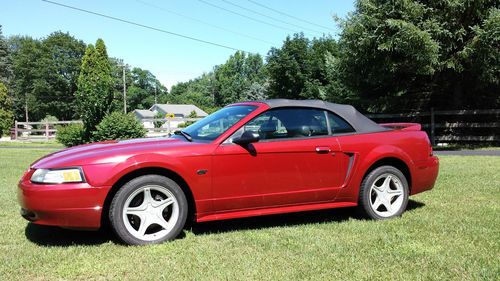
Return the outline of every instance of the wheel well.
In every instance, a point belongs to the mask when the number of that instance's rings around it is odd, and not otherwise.
[[[379,160],[372,164],[370,167],[366,172],[363,178],[375,169],[381,166],[387,165],[392,166],[398,169],[402,172],[406,179],[408,183],[409,190],[411,193],[411,190],[412,180],[410,171],[406,163],[400,159],[392,157],[388,157]]]
[[[109,221],[108,217],[109,209],[111,202],[116,193],[123,185],[131,180],[140,176],[147,175],[161,175],[169,178],[176,182],[180,186],[184,193],[188,202],[188,219],[186,223],[193,221],[196,212],[196,208],[194,198],[192,193],[187,183],[181,176],[174,172],[170,170],[164,168],[156,167],[149,167],[147,168],[143,168],[132,171],[125,175],[120,178],[111,188],[107,195],[104,203],[102,212],[101,217],[101,226],[105,226],[109,225]]]

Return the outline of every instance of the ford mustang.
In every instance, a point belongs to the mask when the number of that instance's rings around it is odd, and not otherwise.
[[[109,222],[116,235],[125,243],[135,245],[158,243],[174,239],[182,231],[187,220],[199,222],[341,207],[357,206],[365,217],[377,220],[400,216],[406,208],[410,196],[433,188],[438,172],[438,159],[434,156],[428,137],[419,124],[409,123],[376,124],[351,106],[312,100],[301,101],[279,99],[255,102],[243,102],[229,105],[169,137],[100,142],[69,148],[46,156],[34,162],[20,180],[18,194],[22,216],[32,223],[82,229],[99,229],[104,222]]]

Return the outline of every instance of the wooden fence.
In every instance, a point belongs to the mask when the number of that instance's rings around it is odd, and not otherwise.
[[[40,122],[21,122],[15,121],[14,127],[11,131],[11,139],[18,140],[36,140],[47,141],[51,139],[54,139],[57,133],[57,127],[77,123],[82,123],[82,121],[77,120],[75,121],[58,121],[50,122],[52,121]],[[147,136],[149,137],[165,135],[170,135],[173,131],[178,129],[178,124],[189,122],[194,122],[202,118],[168,118],[166,119],[146,119],[140,120],[143,124],[150,122],[153,124],[161,124],[161,127],[147,128]]]
[[[475,143],[479,142],[496,144],[500,143],[500,109],[480,110],[451,110],[439,111],[431,109],[429,112],[421,112],[390,114],[365,114],[377,123],[412,122],[420,123],[429,136],[433,145],[440,143]],[[58,125],[66,125],[74,123],[81,123],[81,121],[34,122],[16,122],[12,134],[12,138],[22,140],[47,140],[55,138]],[[148,131],[147,136],[153,136],[166,135],[170,134],[177,129],[179,124],[187,122],[195,122],[201,118],[168,118],[166,119],[144,119],[140,121],[144,124],[150,123],[151,124],[160,123],[162,127],[147,128]]]
[[[18,140],[45,140],[47,141],[54,138],[57,131],[57,126],[62,125],[66,125],[76,123],[83,123],[80,121],[56,121],[34,122],[21,122],[15,121],[14,127],[11,131],[11,139]]]
[[[399,114],[367,114],[365,115],[378,123],[409,122],[414,122],[422,124],[422,128],[427,132],[433,145],[440,143],[462,143],[487,142],[496,143],[500,142],[500,124],[499,120],[500,114],[500,109],[478,110],[448,110],[440,111],[432,109],[428,112],[401,113]]]

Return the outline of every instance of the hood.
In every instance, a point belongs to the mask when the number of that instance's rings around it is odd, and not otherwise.
[[[188,146],[199,145],[199,143],[188,142],[180,139],[163,137],[161,138],[147,138],[117,141],[107,141],[87,144],[64,149],[48,155],[34,162],[31,166],[33,168],[56,168],[100,164],[121,162],[128,158],[138,154],[157,153],[160,151],[162,153],[175,151],[177,149]]]

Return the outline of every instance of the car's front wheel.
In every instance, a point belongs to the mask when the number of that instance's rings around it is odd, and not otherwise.
[[[180,186],[174,181],[166,177],[158,175],[145,175],[134,179],[125,184],[115,195],[110,205],[109,216],[112,228],[119,238],[124,242],[131,245],[138,245],[159,243],[174,239],[182,230],[186,221],[188,208],[186,198]]]
[[[408,183],[403,173],[398,169],[392,166],[381,166],[370,172],[364,179],[360,188],[359,207],[362,214],[372,219],[386,219],[399,216],[405,211],[409,197],[409,190]]]

